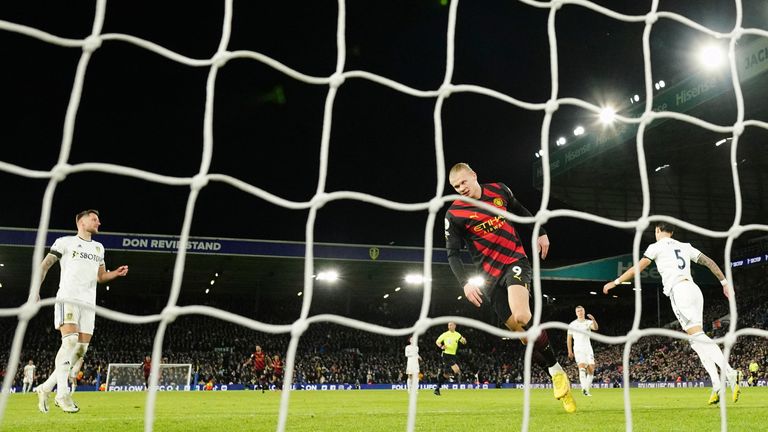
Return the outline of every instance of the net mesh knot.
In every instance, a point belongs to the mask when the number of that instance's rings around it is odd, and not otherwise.
[[[19,308],[18,317],[19,321],[28,321],[32,319],[36,315],[40,308],[39,303],[35,302],[27,302]]]
[[[345,78],[343,74],[339,73],[335,73],[329,77],[329,84],[331,88],[336,89],[340,87],[345,81]]]
[[[59,163],[51,170],[52,178],[58,182],[64,181],[67,176],[71,171],[71,166],[65,163]]]
[[[84,41],[83,46],[83,50],[86,52],[91,53],[101,47],[102,41],[101,37],[94,35],[92,35],[87,37]]]

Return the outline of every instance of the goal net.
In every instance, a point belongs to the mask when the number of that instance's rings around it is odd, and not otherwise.
[[[138,363],[109,363],[106,378],[106,391],[140,391],[145,389],[145,379],[142,364]],[[157,390],[164,391],[187,391],[191,389],[192,368],[192,364],[160,364],[156,383],[154,384]]]
[[[550,75],[529,86],[548,85],[551,90],[545,100],[525,101],[489,87],[454,83],[456,23],[460,16],[458,0],[449,1],[445,39],[445,65],[441,84],[435,88],[418,89],[381,75],[347,68],[346,1],[337,1],[335,70],[328,76],[311,76],[261,52],[229,50],[234,10],[232,0],[223,1],[223,20],[216,50],[203,58],[191,58],[153,41],[127,34],[102,32],[107,8],[107,0],[97,0],[91,32],[86,38],[63,37],[42,29],[0,19],[0,31],[63,47],[82,48],[74,77],[65,114],[59,157],[56,164],[45,169],[35,169],[0,160],[0,171],[16,176],[41,179],[48,183],[42,201],[33,261],[42,262],[56,188],[68,175],[84,173],[124,176],[164,185],[189,187],[168,300],[162,313],[148,317],[121,313],[101,307],[95,308],[100,319],[106,318],[135,324],[158,322],[152,358],[162,358],[163,343],[169,325],[180,315],[205,315],[271,334],[290,334],[277,426],[279,432],[286,430],[299,339],[312,323],[333,323],[390,336],[422,335],[431,327],[451,321],[503,337],[535,339],[542,329],[568,330],[563,322],[542,322],[541,264],[538,255],[533,254],[533,316],[529,330],[512,334],[471,318],[450,316],[429,317],[432,289],[434,232],[440,228],[442,208],[461,196],[443,194],[447,184],[443,118],[444,103],[450,95],[469,93],[540,114],[541,122],[542,199],[533,217],[522,217],[487,206],[488,210],[517,223],[533,224],[531,247],[535,252],[542,224],[560,217],[634,230],[633,261],[639,262],[641,238],[651,222],[663,220],[706,237],[726,239],[724,261],[729,264],[734,240],[748,230],[768,231],[767,224],[745,224],[742,220],[742,200],[737,153],[740,137],[748,127],[768,130],[767,122],[746,118],[735,47],[743,36],[768,37],[765,30],[742,27],[742,1],[735,0],[736,18],[730,31],[715,31],[680,14],[659,10],[659,0],[653,0],[643,14],[627,15],[587,0],[521,1],[525,5],[548,12],[547,33]],[[636,126],[637,167],[639,173],[643,205],[639,217],[631,221],[609,219],[590,213],[566,209],[551,209],[551,126],[554,114],[564,107],[579,108],[599,116],[603,108],[592,103],[559,94],[559,46],[556,20],[564,8],[580,8],[603,19],[643,26],[642,47],[643,60],[644,110],[637,116],[616,115],[616,122]],[[76,121],[91,57],[115,44],[128,44],[187,67],[207,70],[200,169],[192,176],[172,176],[116,164],[91,162],[75,163],[71,160]],[[292,324],[275,326],[208,306],[178,306],[191,227],[200,194],[210,183],[219,183],[283,208],[308,211],[305,228],[304,281],[301,314]],[[324,205],[340,200],[354,200],[396,211],[425,213],[423,274],[424,292],[418,320],[406,328],[390,328],[335,315],[309,315],[312,304],[316,220]],[[245,180],[211,171],[214,149],[214,103],[219,72],[235,59],[255,61],[300,82],[325,88],[316,189],[310,200],[297,201],[278,196]],[[336,97],[351,80],[364,80],[414,98],[433,100],[434,156],[424,165],[434,163],[436,192],[421,202],[401,202],[352,190],[330,191],[327,183]],[[644,135],[649,124],[666,118],[731,137],[730,160],[736,209],[730,228],[716,231],[667,215],[652,215]],[[732,124],[720,125],[666,109],[655,110],[650,35],[659,21],[672,23],[714,38],[727,41],[736,115]],[[19,318],[11,347],[0,399],[0,423],[8,402],[9,391],[18,367],[25,334],[30,319],[56,301],[51,297],[38,302],[32,293],[41,276],[40,266],[34,265],[28,301],[18,307],[0,308],[0,316]],[[686,334],[665,329],[640,329],[641,295],[639,288],[635,293],[634,321],[629,333],[613,338],[594,333],[591,339],[608,344],[623,344],[623,380],[629,382],[631,346],[642,337],[656,335],[686,340]],[[190,365],[153,365],[144,418],[145,431],[153,431],[158,386],[189,384]],[[768,331],[753,329],[737,329],[738,317],[734,294],[729,299],[730,326],[726,336],[716,341],[724,343],[726,357],[740,335],[768,337]],[[137,365],[112,365],[108,377],[109,385],[140,385],[143,379]],[[520,430],[529,431],[531,362],[533,344],[528,344],[524,361],[524,403]],[[407,431],[415,429],[418,392],[409,393]],[[626,431],[632,430],[632,405],[628,386],[624,386]],[[726,402],[720,405],[721,430],[727,430]],[[413,182],[424,182],[423,173],[416,173]],[[725,268],[728,281],[733,281],[731,267]],[[640,287],[640,274],[636,274],[635,285]],[[263,164],[266,158],[254,161]]]

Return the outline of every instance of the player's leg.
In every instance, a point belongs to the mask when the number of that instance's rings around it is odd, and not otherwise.
[[[461,371],[459,365],[456,363],[450,366],[456,378],[457,385],[461,383]]]
[[[588,393],[587,374],[587,364],[582,357],[581,352],[576,354],[577,359],[576,359],[578,367],[579,375],[579,379],[583,394],[585,395]]]
[[[491,295],[492,303],[498,317],[504,320],[506,327],[513,331],[524,331],[525,326],[529,323],[532,317],[530,306],[530,295],[527,285],[530,281],[530,267],[523,265],[511,267],[501,281],[507,290],[497,287]],[[557,361],[554,352],[551,348],[546,330],[542,330],[539,336],[533,343],[533,361],[548,372],[552,377],[555,398],[563,402],[564,409],[568,412],[573,412],[577,409],[570,390],[570,382],[567,375]],[[514,280],[523,280],[525,285],[515,284]],[[512,284],[506,285],[512,276]]]
[[[440,368],[437,374],[437,385],[434,391],[434,394],[440,396],[440,390],[442,386],[444,379],[445,379],[446,363],[447,362],[445,353],[441,353]]]
[[[684,331],[691,336],[690,345],[699,357],[712,382],[713,390],[708,402],[710,404],[715,404],[719,402],[719,392],[721,388],[721,382],[717,367],[716,357],[718,352],[721,360],[721,367],[725,366],[725,362],[719,347],[711,343],[711,339],[702,331],[703,313],[703,297],[699,288],[694,283],[684,282],[676,285],[670,294],[670,302],[673,310]]]
[[[56,401],[65,412],[75,412],[79,410],[69,402],[67,382],[71,356],[77,344],[79,335],[78,322],[79,309],[74,305],[66,303],[56,303],[54,307],[54,327],[61,332],[61,344],[54,360],[54,371],[46,382],[38,386],[38,409],[42,412],[48,412],[47,397],[52,391],[55,384],[57,388]]]
[[[595,363],[593,354],[590,354],[586,369],[587,375],[586,377],[587,379],[586,395],[591,397],[591,386],[594,379]]]
[[[69,373],[69,378],[72,384],[72,392],[74,392],[77,384],[77,376],[81,369],[84,362],[84,356],[89,346],[92,337],[93,327],[93,320],[90,320],[90,325],[86,319],[85,321],[81,319],[80,331],[77,345],[72,354],[71,361],[71,367]]]

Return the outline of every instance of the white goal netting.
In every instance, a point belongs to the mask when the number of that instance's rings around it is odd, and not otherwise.
[[[739,139],[746,128],[768,128],[768,123],[746,118],[735,54],[737,41],[745,35],[768,37],[767,31],[742,27],[741,1],[736,1],[736,18],[731,32],[714,31],[679,14],[658,10],[658,0],[652,1],[650,9],[642,15],[626,15],[585,0],[542,1],[520,0],[527,6],[549,10],[548,29],[551,93],[546,101],[530,102],[481,86],[453,83],[454,39],[459,7],[459,0],[450,1],[445,47],[446,53],[445,75],[439,88],[422,90],[361,70],[347,70],[346,17],[344,0],[339,0],[336,38],[337,52],[335,72],[329,76],[310,76],[257,51],[228,51],[234,10],[232,0],[224,1],[224,18],[218,49],[206,59],[190,58],[152,42],[128,34],[102,33],[107,1],[97,0],[91,35],[81,40],[61,37],[36,28],[0,20],[0,30],[15,33],[51,44],[82,48],[64,120],[64,130],[57,164],[48,170],[34,170],[0,160],[0,170],[14,175],[47,180],[34,252],[34,264],[42,260],[56,186],[68,175],[81,172],[107,173],[131,177],[167,185],[186,185],[190,187],[179,244],[187,244],[198,194],[211,182],[220,182],[284,208],[307,210],[304,292],[300,317],[292,325],[271,325],[206,306],[177,306],[187,249],[180,247],[176,258],[169,299],[161,315],[137,316],[96,307],[98,316],[134,324],[159,322],[151,358],[160,358],[167,327],[179,315],[198,314],[232,322],[261,332],[290,334],[277,430],[283,432],[286,427],[298,340],[311,323],[333,323],[390,336],[421,335],[430,327],[452,321],[500,336],[535,338],[542,329],[567,329],[567,325],[559,322],[541,322],[542,299],[539,256],[533,255],[535,307],[532,325],[526,333],[509,333],[473,319],[450,316],[430,318],[433,234],[436,219],[444,205],[460,197],[443,193],[446,182],[442,113],[444,100],[453,93],[467,92],[498,100],[528,110],[543,112],[540,153],[543,165],[543,194],[534,218],[520,217],[485,205],[487,209],[518,223],[534,223],[531,246],[533,250],[542,224],[554,218],[573,218],[636,231],[633,249],[634,263],[638,262],[641,237],[652,221],[664,220],[704,236],[727,239],[723,260],[729,263],[733,241],[747,230],[768,231],[768,225],[742,225],[742,198],[736,161]],[[563,209],[550,211],[550,174],[549,159],[550,127],[553,115],[562,107],[568,105],[600,114],[601,108],[583,100],[559,97],[558,44],[555,23],[558,13],[564,5],[583,8],[614,20],[644,24],[643,45],[645,97],[645,111],[638,117],[616,116],[619,122],[638,125],[636,141],[643,202],[641,218],[630,221],[617,221],[583,212]],[[198,173],[192,177],[173,177],[119,165],[102,163],[69,164],[76,117],[90,60],[96,52],[118,43],[131,44],[183,65],[208,69],[204,123],[202,160]],[[214,90],[219,71],[231,60],[237,58],[254,60],[307,84],[327,87],[323,117],[317,188],[312,200],[298,202],[286,199],[234,177],[210,172],[213,149]],[[396,211],[429,212],[424,231],[424,295],[419,319],[408,328],[389,328],[334,315],[309,316],[313,295],[313,247],[316,217],[323,205],[335,200],[358,200]],[[367,80],[413,97],[434,99],[434,148],[437,175],[435,195],[427,202],[403,203],[353,191],[328,192],[326,186],[334,101],[347,80]],[[673,119],[716,132],[732,135],[730,154],[736,209],[731,227],[724,231],[713,231],[669,216],[649,214],[651,200],[644,147],[644,132],[652,120]],[[660,20],[671,20],[707,35],[729,41],[728,57],[736,103],[736,121],[729,125],[713,124],[685,114],[667,111],[653,112],[653,81],[650,42],[651,29]],[[19,317],[0,397],[0,422],[5,412],[10,388],[18,366],[22,343],[29,321],[42,307],[54,304],[56,299],[48,298],[38,302],[31,295],[21,307],[0,309],[0,317]],[[684,339],[686,334],[664,329],[639,329],[641,310],[641,292],[636,290],[633,329],[621,338],[591,334],[596,341],[612,344],[625,344],[623,360],[624,381],[629,382],[631,346],[641,337],[656,335]],[[768,332],[755,329],[736,329],[738,314],[733,294],[730,298],[730,327],[726,336],[716,341],[724,343],[726,358],[738,337],[749,335],[768,337]],[[164,377],[159,364],[153,362],[145,415],[145,431],[153,430],[158,385]],[[414,431],[418,392],[409,395],[407,430]],[[529,431],[530,409],[530,387],[526,385],[521,430]],[[632,430],[632,408],[629,387],[624,388],[626,430]],[[530,384],[532,343],[525,352],[525,383]],[[723,402],[720,409],[722,430],[727,430],[727,413]],[[40,268],[35,264],[31,280],[40,281]],[[733,281],[729,266],[726,271],[727,280]],[[636,275],[635,285],[640,286],[640,276]]]
[[[107,370],[105,391],[139,391],[146,388],[144,373],[141,363],[109,363]],[[171,364],[162,363],[159,367],[159,375],[157,381],[158,390],[165,391],[180,390],[182,391],[191,389],[192,370],[192,364]]]

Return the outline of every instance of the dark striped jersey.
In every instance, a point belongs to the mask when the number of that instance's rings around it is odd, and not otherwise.
[[[253,366],[253,369],[261,371],[265,370],[266,364],[266,357],[264,351],[254,351],[251,357],[252,362]]]
[[[496,215],[471,203],[455,200],[446,213],[445,224],[446,247],[450,255],[465,244],[476,266],[492,280],[497,280],[502,274],[509,264],[527,258],[523,245],[513,224],[501,215]],[[530,212],[517,201],[508,187],[502,183],[481,184],[482,195],[479,200],[511,213],[523,216],[531,216]]]

